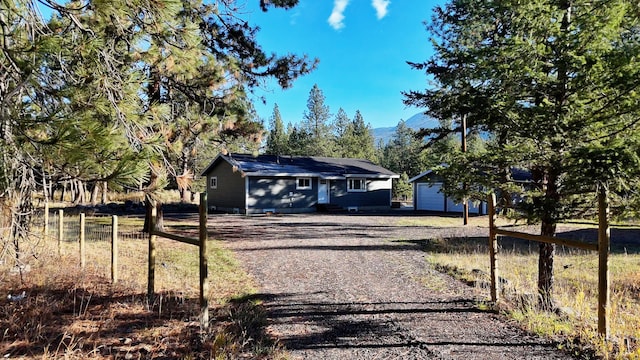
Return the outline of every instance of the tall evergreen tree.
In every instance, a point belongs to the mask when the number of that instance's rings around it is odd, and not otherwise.
[[[436,168],[440,166],[445,166],[454,163],[461,150],[460,134],[454,133],[447,133],[446,136],[435,137],[426,139],[427,141],[425,145],[426,153],[425,159],[426,159],[426,168]],[[440,129],[452,129],[453,125],[452,119],[440,119],[439,122]],[[416,135],[420,138],[420,133]],[[428,131],[424,129],[421,131]]]
[[[409,178],[406,172],[402,172],[399,179],[394,179],[394,185],[392,189],[392,194],[394,199],[398,199],[403,201],[408,199],[412,194],[412,186],[409,182]]]
[[[386,168],[399,174],[407,173],[409,177],[413,177],[423,171],[423,167],[421,154],[422,150],[422,142],[416,136],[416,131],[407,126],[405,120],[400,120],[396,127],[396,131],[387,145],[383,147],[381,165]]]
[[[389,143],[379,148],[378,155],[379,161],[382,166],[396,173],[401,174],[401,178],[393,180],[392,190],[394,198],[402,198],[406,193],[408,183],[405,183],[404,176],[407,179],[416,175],[424,170],[424,164],[422,146],[422,142],[416,135],[416,131],[408,127],[404,120],[400,120],[392,137]]]
[[[289,135],[286,131],[283,123],[279,109],[277,104],[275,104],[270,122],[269,132],[267,140],[265,153],[275,155],[287,155],[289,152],[288,144],[289,140]]]
[[[375,149],[373,133],[370,124],[366,124],[362,115],[359,110],[357,110],[353,119],[351,129],[353,140],[354,148],[349,151],[353,154],[349,157],[371,160],[373,162],[377,162],[377,155]]]
[[[377,163],[377,152],[374,144],[374,140],[370,124],[365,124],[364,120],[359,109],[351,121],[344,110],[340,108],[335,118],[333,125],[335,133],[335,145],[334,156],[338,157],[366,159]]]
[[[311,153],[309,149],[312,147],[313,140],[312,135],[303,128],[299,128],[294,126],[289,126],[289,130],[288,145],[289,155],[302,156],[315,156],[315,154]]]
[[[558,222],[574,215],[585,202],[593,202],[584,196],[598,187],[622,190],[638,177],[640,147],[638,93],[640,82],[640,29],[637,24],[640,18],[636,3],[628,0],[537,0],[524,2],[507,0],[488,2],[476,0],[453,0],[437,8],[429,29],[435,39],[435,55],[427,62],[412,65],[417,69],[425,70],[438,86],[422,92],[412,91],[406,93],[406,104],[427,107],[430,115],[442,119],[467,116],[470,128],[491,132],[494,137],[485,153],[462,157],[444,174],[461,181],[509,191],[509,168],[518,167],[530,170],[534,179],[522,205],[530,221],[540,221],[541,235],[554,236]],[[540,244],[538,285],[543,307],[552,308],[554,244]],[[444,136],[452,130],[440,129],[438,136]]]
[[[311,140],[309,148],[304,151],[305,155],[322,156],[333,156],[333,143],[331,135],[332,131],[329,121],[331,115],[328,105],[325,105],[325,97],[322,91],[315,83],[310,91],[307,103],[307,110],[305,110],[300,130],[304,130],[306,133],[310,134]]]
[[[350,134],[352,131],[352,124],[347,114],[343,108],[339,108],[339,109],[335,116],[333,124],[334,134],[334,140],[335,148],[333,156],[337,157],[346,158],[350,157],[349,150]]]

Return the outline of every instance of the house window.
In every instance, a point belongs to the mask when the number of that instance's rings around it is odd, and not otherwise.
[[[297,178],[296,187],[297,190],[304,190],[311,189],[312,187],[311,182],[311,178]]]
[[[347,191],[350,192],[366,192],[367,190],[367,186],[366,179],[362,178],[350,178],[348,179],[347,180]]]
[[[218,184],[218,180],[217,177],[211,177],[210,180],[210,188],[213,189],[217,189]]]

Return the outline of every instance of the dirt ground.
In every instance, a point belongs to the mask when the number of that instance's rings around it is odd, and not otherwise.
[[[209,218],[209,228],[231,249],[260,286],[258,297],[263,300],[268,314],[268,332],[289,350],[293,359],[569,359],[573,357],[557,349],[557,344],[527,333],[506,318],[479,305],[488,298],[487,290],[481,292],[433,269],[426,261],[419,240],[437,237],[487,236],[488,228],[480,226],[458,227],[398,226],[405,217],[399,216],[356,214],[334,215],[309,214],[305,215],[262,216],[253,217],[214,215]]]

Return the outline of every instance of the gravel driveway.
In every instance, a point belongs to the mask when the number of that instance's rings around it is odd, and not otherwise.
[[[397,226],[400,216],[352,215],[327,215],[314,214],[248,217],[223,215],[211,217],[209,224],[230,249],[234,251],[246,270],[256,279],[268,313],[269,325],[267,331],[284,345],[296,359],[571,359],[568,355],[556,349],[554,344],[526,333],[500,315],[479,309],[477,303],[488,296],[430,268],[425,259],[425,253],[411,241],[438,236],[486,236],[487,228],[446,228]]]

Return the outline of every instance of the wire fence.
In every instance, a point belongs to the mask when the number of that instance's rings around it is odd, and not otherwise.
[[[77,242],[80,238],[81,228],[80,219],[80,215],[70,215],[62,214],[63,221],[62,232],[62,237],[60,237],[60,212],[56,211],[51,211],[48,218],[48,230],[45,236],[49,239],[61,240],[63,242]],[[112,216],[89,216],[85,218],[84,229],[85,241],[92,242],[111,242],[113,234]],[[118,239],[123,241],[134,240],[143,240],[148,239],[148,234],[140,230],[136,230],[129,227],[119,227],[117,235]],[[44,217],[41,217],[39,226],[44,227]]]
[[[110,215],[82,215],[76,211],[68,212],[53,209],[49,210],[39,209],[32,214],[27,238],[14,238],[11,234],[11,229],[5,221],[0,229],[0,280],[7,276],[28,273],[36,259],[39,264],[50,261],[67,263],[77,261],[82,268],[92,269],[94,273],[110,276],[113,282],[117,281],[118,269],[117,257],[122,257],[126,264],[119,265],[124,275],[138,282],[144,282],[138,274],[143,274],[146,269],[144,251],[150,235],[142,231],[142,222],[138,219],[133,221],[127,216],[120,217],[123,224],[114,228],[113,220],[118,218]]]
[[[160,299],[167,294],[181,299],[199,294],[201,326],[208,326],[208,309],[209,287],[207,251],[206,196],[202,194],[197,222],[194,226],[191,221],[181,222],[172,233],[155,229],[156,211],[154,207],[149,227],[153,229],[150,233],[142,232],[143,225],[140,218],[122,217],[123,225],[117,216],[86,214],[70,211],[43,208],[31,215],[29,240],[19,239],[12,242],[3,229],[0,252],[7,252],[7,263],[1,263],[4,256],[0,255],[0,273],[0,281],[17,274],[23,280],[29,272],[34,275],[45,274],[46,279],[57,279],[68,274],[83,283],[96,284],[105,282],[110,275],[112,285],[124,281],[128,288],[138,290],[146,283],[149,303],[155,303],[157,293],[163,294]],[[28,262],[34,262],[40,271],[32,272]],[[182,235],[194,233],[198,235],[189,237]],[[156,288],[156,279],[160,286]],[[194,280],[199,279],[198,286]]]
[[[87,273],[107,277],[113,283],[122,281],[137,288],[142,288],[148,284],[150,234],[142,231],[143,226],[142,219],[137,216],[83,215],[73,212],[51,210],[46,217],[43,212],[38,220],[34,222],[34,230],[38,232],[41,239],[38,248],[40,252],[49,252],[54,258],[69,263],[77,262]],[[163,244],[157,249],[158,265],[156,272],[160,290],[183,291],[195,292],[193,280],[198,275],[191,273],[198,270],[198,248],[188,244],[180,244],[172,240],[158,239]],[[178,233],[198,232],[198,225],[182,224]]]

